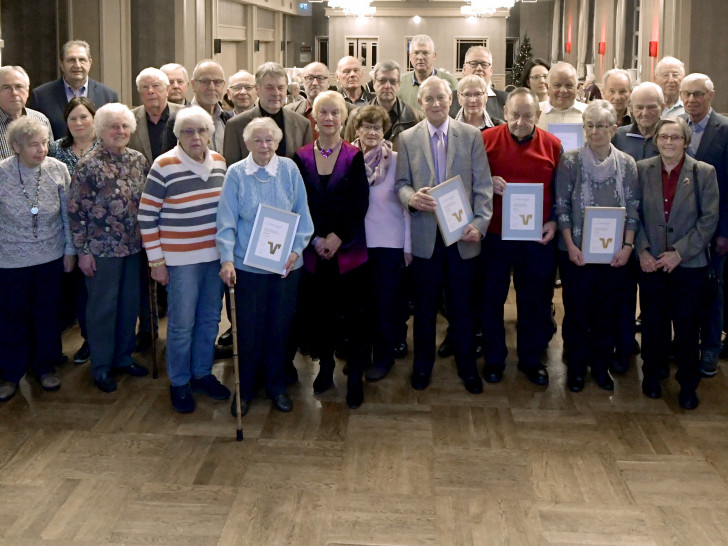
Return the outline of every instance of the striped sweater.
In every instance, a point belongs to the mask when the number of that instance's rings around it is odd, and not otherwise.
[[[224,156],[212,151],[207,152],[204,163],[198,163],[191,158],[178,146],[156,158],[147,179],[145,189],[142,195],[138,219],[144,245],[150,262],[164,258],[167,265],[175,266],[209,262],[219,260],[219,254],[215,243],[217,210],[226,170]]]

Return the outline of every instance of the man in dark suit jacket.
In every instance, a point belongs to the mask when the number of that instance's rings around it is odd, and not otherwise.
[[[79,40],[74,40],[63,45],[60,58],[63,77],[57,80],[43,84],[34,89],[31,93],[28,105],[33,109],[40,111],[49,118],[55,138],[61,138],[66,132],[66,122],[63,114],[66,105],[73,96],[85,96],[91,100],[97,108],[105,104],[119,101],[117,92],[101,83],[88,77],[92,62],[90,47],[86,42]]]
[[[694,158],[712,165],[716,171],[719,189],[719,217],[718,226],[711,244],[711,258],[712,264],[721,281],[719,289],[704,305],[705,312],[701,326],[701,374],[709,378],[717,373],[717,364],[721,348],[721,336],[723,325],[723,269],[728,251],[728,118],[715,112],[711,106],[715,93],[713,83],[706,74],[693,73],[685,77],[681,83],[680,94],[686,113],[684,117],[688,121],[692,134],[692,140],[686,152]]]
[[[467,50],[462,72],[463,76],[470,75],[475,75],[481,77],[486,83],[488,91],[488,96],[486,104],[486,110],[491,118],[505,119],[503,109],[509,93],[501,90],[497,90],[492,87],[492,76],[493,72],[492,59],[492,55],[486,47],[482,46],[473,46]],[[453,94],[453,102],[450,113],[451,117],[455,117],[460,107],[455,97],[456,91]]]
[[[312,127],[307,119],[291,110],[284,108],[287,91],[287,75],[284,68],[278,63],[267,62],[260,66],[255,74],[256,84],[259,99],[258,103],[254,108],[232,118],[226,126],[223,151],[228,167],[248,156],[248,150],[243,139],[243,132],[248,123],[253,119],[262,116],[271,117],[284,134],[276,152],[277,155],[292,158],[295,152],[302,146],[313,140]]]
[[[411,213],[412,252],[414,256],[412,266],[415,289],[414,358],[411,382],[414,389],[423,390],[428,386],[434,365],[436,324],[439,296],[445,284],[449,293],[451,334],[458,372],[467,390],[474,394],[482,392],[482,384],[475,362],[472,316],[472,288],[482,237],[486,233],[492,213],[493,186],[481,132],[471,126],[448,117],[451,95],[448,83],[432,75],[419,87],[418,98],[427,118],[400,134],[395,186],[401,202]],[[435,213],[436,201],[429,193],[430,189],[456,175],[460,176],[468,200],[474,215],[472,222],[464,227],[462,236],[456,244],[446,246],[439,231]]]

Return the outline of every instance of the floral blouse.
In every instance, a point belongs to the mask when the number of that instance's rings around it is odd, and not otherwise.
[[[64,147],[61,144],[64,138],[51,142],[49,145],[49,156],[57,159],[66,165],[71,176],[73,176],[77,163],[100,145],[100,141],[97,139],[94,140],[89,150],[80,158],[74,153],[72,146]]]
[[[78,163],[72,180],[68,207],[74,244],[80,255],[91,254],[97,257],[125,257],[139,252],[142,248],[141,237],[137,220],[139,203],[149,169],[146,159],[140,152],[126,148],[121,155],[113,154],[102,145],[84,156]]]

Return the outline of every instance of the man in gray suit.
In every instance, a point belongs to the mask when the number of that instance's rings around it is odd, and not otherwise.
[[[276,151],[277,155],[291,158],[299,148],[313,140],[312,129],[308,119],[288,109],[284,109],[288,86],[286,70],[278,63],[267,62],[260,66],[255,75],[256,84],[259,100],[255,107],[230,119],[226,126],[223,148],[223,154],[229,166],[245,158],[248,154],[248,150],[243,140],[243,132],[248,123],[255,118],[263,116],[272,118],[283,133],[283,137]]]
[[[180,104],[168,103],[168,96],[169,81],[167,75],[159,69],[149,67],[141,71],[136,79],[137,89],[144,105],[131,109],[137,121],[137,129],[131,136],[128,146],[143,153],[150,165],[161,153],[163,137],[170,114],[185,107]]]
[[[395,186],[402,203],[411,213],[412,231],[413,273],[415,289],[414,359],[411,383],[414,389],[423,390],[428,386],[435,360],[435,340],[438,299],[444,284],[449,294],[451,335],[458,372],[467,390],[475,395],[483,391],[475,360],[471,305],[477,258],[481,250],[480,242],[487,229],[492,213],[493,186],[481,133],[475,128],[449,118],[452,94],[447,82],[433,75],[421,84],[418,94],[418,101],[427,118],[402,133],[400,137]],[[462,237],[456,244],[446,247],[440,234],[435,214],[436,202],[428,190],[456,175],[460,176],[474,214],[473,221],[465,227]]]

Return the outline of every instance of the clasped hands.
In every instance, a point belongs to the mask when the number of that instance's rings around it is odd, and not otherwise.
[[[428,194],[430,187],[422,187],[409,198],[408,206],[413,209],[424,212],[434,212],[436,209],[436,202],[434,198]],[[460,240],[464,242],[480,242],[483,236],[479,229],[472,224],[469,224],[464,227],[462,236]]]

